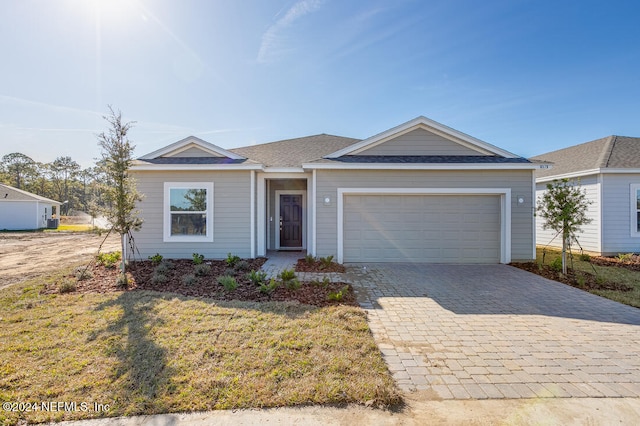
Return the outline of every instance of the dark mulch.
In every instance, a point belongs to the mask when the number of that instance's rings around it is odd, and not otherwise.
[[[345,283],[321,283],[303,282],[301,287],[295,290],[286,288],[282,283],[270,295],[259,292],[259,286],[253,285],[246,275],[250,270],[258,270],[267,259],[245,259],[246,269],[241,271],[228,267],[225,261],[205,261],[212,269],[206,276],[196,277],[192,284],[183,283],[183,276],[194,275],[195,267],[193,261],[188,259],[170,260],[172,266],[163,274],[166,278],[166,282],[153,282],[154,271],[156,267],[151,261],[142,261],[132,262],[128,265],[127,272],[130,281],[127,291],[148,290],[176,293],[187,296],[210,298],[220,300],[263,301],[292,301],[317,306],[323,306],[340,304],[358,306],[352,287]],[[89,267],[92,277],[78,282],[73,274],[64,278],[76,282],[76,293],[104,293],[124,290],[116,285],[116,279],[120,270],[91,264]],[[235,290],[227,291],[216,279],[225,274],[234,276],[239,285]],[[346,285],[347,289],[339,302],[329,300],[328,295],[342,290]],[[44,293],[59,293],[59,282],[50,284],[44,289]]]
[[[323,264],[320,260],[315,260],[314,263],[308,263],[303,257],[302,259],[298,259],[295,268],[295,272],[305,272],[328,273],[335,272],[340,273],[344,273],[346,268],[342,265],[334,262],[332,262],[328,265]]]
[[[596,256],[590,258],[590,262],[597,265],[604,266],[611,266],[620,267],[634,271],[640,271],[640,255],[633,255],[627,259],[620,259],[616,257],[602,257]]]
[[[632,287],[625,284],[607,281],[592,274],[586,272],[569,270],[566,275],[553,269],[548,265],[540,265],[535,262],[523,262],[521,263],[511,263],[510,265],[539,275],[549,279],[557,281],[578,288],[589,291],[592,290],[612,290],[625,292],[633,289]]]

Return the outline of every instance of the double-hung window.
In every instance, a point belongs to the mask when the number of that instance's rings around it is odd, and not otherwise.
[[[213,242],[213,182],[165,182],[164,187],[164,242]]]
[[[640,184],[630,184],[631,194],[631,200],[630,198],[631,206],[631,236],[640,237]]]

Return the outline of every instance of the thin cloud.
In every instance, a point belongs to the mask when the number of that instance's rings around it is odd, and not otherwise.
[[[277,50],[287,50],[279,46],[282,36],[282,32],[296,21],[306,15],[316,11],[320,8],[323,2],[322,0],[301,0],[294,4],[286,13],[283,17],[279,19],[263,34],[261,44],[257,58],[257,63],[267,63]]]
[[[23,106],[34,106],[43,108],[51,110],[58,112],[70,112],[86,114],[101,117],[105,114],[98,112],[86,109],[81,109],[64,106],[60,105],[52,104],[21,98],[4,95],[0,95],[0,102],[3,102],[17,104]]]

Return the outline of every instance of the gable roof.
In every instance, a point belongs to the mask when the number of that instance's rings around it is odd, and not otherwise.
[[[536,177],[541,178],[585,172],[597,173],[602,169],[640,169],[640,138],[611,135],[607,137],[546,153],[532,157],[531,160],[539,160],[553,163],[553,169],[541,169],[536,172]]]
[[[337,150],[350,146],[359,141],[358,139],[337,136],[325,134],[304,137],[231,149],[232,152],[249,158],[268,167],[301,167],[302,164],[314,161],[320,159],[324,156]]]
[[[194,136],[190,136],[179,141],[141,157],[140,160],[153,160],[163,157],[188,158],[190,157],[180,157],[180,153],[184,152],[190,149],[195,148],[200,150],[215,157],[226,157],[233,160],[244,160],[246,158],[196,137]]]
[[[520,158],[514,154],[449,127],[423,116],[419,116],[411,120],[340,150],[330,153],[324,157],[328,159],[335,159],[343,156],[357,153],[417,129],[423,129],[464,146],[485,155],[496,155],[507,158]]]
[[[63,204],[54,200],[31,193],[26,191],[3,184],[0,184],[0,201],[32,201],[45,202],[51,204],[58,205]]]

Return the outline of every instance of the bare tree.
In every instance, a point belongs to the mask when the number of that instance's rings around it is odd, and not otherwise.
[[[114,230],[120,234],[122,251],[121,275],[120,279],[123,284],[127,284],[125,269],[126,264],[125,253],[127,238],[131,238],[131,231],[140,229],[142,221],[136,208],[136,203],[142,200],[142,196],[138,192],[134,181],[129,173],[134,147],[126,136],[134,122],[123,122],[120,110],[116,113],[109,105],[110,115],[102,117],[109,123],[108,131],[98,134],[98,144],[102,148],[101,157],[102,169],[110,185],[104,190],[104,195],[107,206],[104,210],[104,214],[111,224]]]

